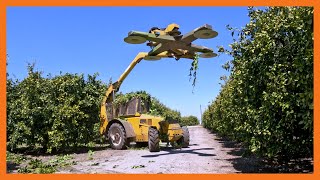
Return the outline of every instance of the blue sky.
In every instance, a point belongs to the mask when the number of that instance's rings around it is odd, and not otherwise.
[[[138,52],[143,51],[149,52],[150,48],[143,44],[136,45],[126,44],[123,39],[130,30],[147,31],[152,27],[165,27],[172,22],[180,25],[180,31],[184,34],[204,24],[210,24],[219,34],[216,38],[207,40],[197,40],[193,43],[213,48],[217,53],[217,46],[222,45],[226,47],[232,42],[231,34],[226,28],[227,23],[234,27],[242,28],[249,20],[247,13],[247,7],[8,7],[7,12],[7,51],[9,55],[7,71],[11,77],[21,79],[27,77],[27,62],[36,62],[36,69],[43,71],[45,75],[50,73],[54,75],[65,73],[92,74],[98,72],[101,80],[107,83],[110,77],[115,81],[127,67]],[[196,85],[192,94],[192,82],[189,82],[189,70],[191,66],[191,61],[187,59],[176,60],[167,58],[155,62],[141,61],[123,83],[120,90],[125,93],[140,90],[147,91],[169,107],[180,111],[182,115],[194,115],[200,118],[200,104],[205,109],[210,101],[214,100],[220,89],[220,76],[229,74],[220,66],[232,58],[224,54],[218,57],[207,59],[200,59]]]

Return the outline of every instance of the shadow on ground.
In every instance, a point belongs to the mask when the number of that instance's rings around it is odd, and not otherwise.
[[[240,143],[235,142],[223,137],[218,136],[218,135],[214,133],[217,137],[215,140],[222,144],[223,147],[228,149],[227,152],[228,154],[236,156],[236,158],[228,159],[233,165],[235,169],[243,173],[313,173],[313,162],[312,158],[303,158],[291,160],[284,160],[270,159],[260,158],[255,156],[251,154],[243,147],[242,147]]]
[[[192,149],[184,148],[180,149],[176,149],[171,147],[161,147],[161,152],[163,151],[167,153],[156,154],[148,155],[144,155],[140,157],[144,157],[148,158],[152,157],[156,157],[168,155],[184,153],[192,154],[196,154],[200,156],[217,156],[214,154],[200,152],[197,151],[201,151],[208,150],[210,151],[214,149],[215,148],[206,148]]]
[[[14,163],[9,161],[8,160],[6,164],[7,168],[6,166],[7,172],[8,173],[10,173],[14,171],[14,170],[18,170],[19,168],[19,164]]]

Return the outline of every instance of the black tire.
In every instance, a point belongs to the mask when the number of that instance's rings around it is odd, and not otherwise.
[[[118,123],[114,123],[109,127],[108,132],[108,139],[110,144],[112,148],[118,150],[125,149],[126,147],[127,142],[125,130],[124,130],[123,126]]]
[[[158,130],[155,128],[149,127],[148,136],[148,143],[149,151],[152,152],[158,152],[160,151],[160,147],[159,142],[160,144],[159,134]]]
[[[183,128],[182,126],[183,134],[183,141],[182,146],[183,148],[187,148],[189,145],[190,139],[190,135],[187,127],[185,125]]]

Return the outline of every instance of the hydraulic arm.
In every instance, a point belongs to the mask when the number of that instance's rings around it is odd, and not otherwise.
[[[108,119],[107,112],[108,110],[106,105],[109,104],[111,104],[113,102],[115,93],[118,92],[119,89],[122,83],[132,70],[142,59],[151,60],[148,55],[148,53],[146,52],[140,52],[133,60],[127,68],[119,78],[118,80],[109,86],[103,99],[101,103],[100,116],[100,134],[104,134],[109,121],[111,121]],[[163,57],[170,57],[167,52],[164,52],[152,57],[154,58],[152,60],[158,60],[162,58]]]
[[[100,128],[100,134],[101,134],[105,133],[107,125],[108,125],[108,121],[106,104],[111,103],[112,103],[114,96],[115,93],[118,92],[119,89],[121,85],[124,80],[136,65],[138,63],[146,56],[149,54],[141,51],[133,60],[131,63],[117,81],[110,85],[107,90],[105,96],[102,101],[100,115],[100,119],[101,123]]]

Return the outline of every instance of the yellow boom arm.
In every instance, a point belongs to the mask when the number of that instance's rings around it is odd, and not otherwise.
[[[114,93],[118,92],[119,89],[121,85],[124,80],[136,65],[138,63],[143,59],[147,59],[148,55],[148,53],[144,52],[140,52],[133,60],[131,63],[124,72],[119,78],[118,80],[109,86],[103,99],[101,103],[100,118],[100,133],[101,135],[105,133],[106,129],[107,126],[109,121],[107,115],[107,109],[106,104],[109,103],[113,103]],[[163,57],[172,57],[170,53],[167,51],[165,51],[155,56],[159,58],[159,59]],[[190,58],[192,57],[191,55]]]
[[[101,104],[100,117],[100,134],[104,134],[109,121],[107,116],[107,112],[106,103],[112,103],[114,97],[114,93],[116,93],[119,89],[121,85],[124,80],[132,70],[135,66],[138,63],[146,56],[149,54],[141,51],[134,59],[128,67],[120,77],[117,81],[109,86],[103,99]]]

